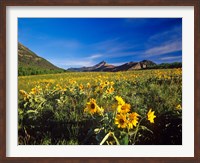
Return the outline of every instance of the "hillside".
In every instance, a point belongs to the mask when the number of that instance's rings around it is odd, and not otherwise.
[[[60,68],[57,67],[45,59],[39,56],[26,47],[20,43],[18,43],[18,74],[19,76],[24,75],[30,75],[41,74],[52,73],[56,73],[63,72],[64,70]]]

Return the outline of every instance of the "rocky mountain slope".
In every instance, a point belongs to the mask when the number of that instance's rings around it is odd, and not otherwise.
[[[132,70],[141,69],[145,69],[151,66],[155,66],[157,64],[149,60],[144,60],[140,62],[130,62],[117,66],[113,66],[115,65],[108,64],[104,61],[101,62],[93,66],[89,67],[74,68],[70,68],[67,70],[71,71],[75,71],[84,72],[93,71],[97,72],[101,71],[112,72],[123,71]]]

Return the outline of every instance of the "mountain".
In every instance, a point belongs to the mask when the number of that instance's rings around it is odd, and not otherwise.
[[[75,68],[70,68],[67,70],[72,71],[79,71],[83,72],[94,71],[107,71],[115,67],[115,66],[107,64],[105,61],[103,61],[91,67],[87,67]]]
[[[18,43],[18,75],[33,75],[37,74],[54,73],[63,72],[64,70],[60,68],[59,68],[51,63],[45,59],[39,56],[26,47],[20,43]]]
[[[20,43],[18,43],[18,62],[19,66],[27,66],[27,67],[31,66],[41,68],[55,70],[59,70],[61,69],[57,67],[45,59],[41,57],[40,57],[26,47]]]
[[[124,71],[140,69],[144,69],[148,68],[152,66],[156,66],[156,63],[153,62],[149,60],[144,60],[140,62],[130,62],[117,66],[112,65],[108,64],[104,61],[101,62],[91,67],[72,68],[67,69],[70,71],[88,72],[91,71],[98,71],[96,72],[102,71],[111,72]]]

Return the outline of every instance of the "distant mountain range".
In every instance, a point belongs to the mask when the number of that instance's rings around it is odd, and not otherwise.
[[[86,72],[92,71],[97,72],[102,71],[107,72],[111,72],[124,71],[133,70],[144,69],[154,66],[158,65],[157,64],[149,60],[142,60],[144,61],[136,62],[128,62],[124,64],[117,66],[113,66],[115,65],[108,64],[104,61],[101,62],[93,66],[89,67],[74,68],[70,68],[67,70],[71,71]]]
[[[144,60],[139,62],[128,62],[124,64],[117,66],[112,65],[107,63],[103,61],[95,65],[90,67],[72,68],[65,70],[54,65],[45,59],[39,56],[26,47],[20,43],[18,43],[18,75],[32,75],[41,74],[56,73],[60,73],[68,71],[87,72],[110,72],[127,71],[132,70],[149,69],[170,68],[178,68],[182,67],[182,63],[181,62],[157,64],[152,61],[148,60]]]

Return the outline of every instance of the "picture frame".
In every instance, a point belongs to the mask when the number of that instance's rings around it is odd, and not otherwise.
[[[200,2],[197,0],[177,0],[173,1],[169,0],[155,0],[151,1],[139,0],[115,0],[117,1],[109,0],[105,0],[101,1],[95,0],[87,0],[83,1],[79,0],[74,1],[72,0],[53,0],[49,1],[41,0],[40,1],[36,0],[27,1],[25,0],[2,0],[0,6],[1,15],[0,13],[1,27],[0,35],[1,39],[0,50],[1,51],[0,58],[1,63],[0,66],[0,162],[36,162],[99,162],[181,162],[196,162],[200,161],[200,139],[199,141],[200,133],[200,129],[199,92],[199,84],[200,68],[199,63],[200,59],[199,54],[200,50],[199,41],[200,37],[199,14]],[[6,25],[6,14],[8,6],[148,6],[193,6],[194,8],[194,71],[195,75],[194,80],[194,114],[194,153],[194,157],[156,157],[145,157],[147,158],[139,157],[119,157],[115,158],[111,157],[66,157],[7,157],[6,150],[6,135],[7,131],[6,127],[6,123],[10,120],[6,118],[6,99],[7,95],[6,90],[7,83],[6,76],[7,65],[6,54],[6,44],[7,46],[6,37],[6,31],[8,27]]]

